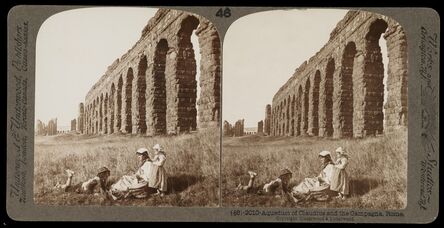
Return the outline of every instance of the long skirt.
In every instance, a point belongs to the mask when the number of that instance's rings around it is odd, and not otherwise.
[[[291,194],[292,192],[293,197],[297,198],[299,200],[307,200],[313,197],[310,196],[317,196],[313,198],[319,199],[325,196],[326,197],[328,196],[329,192],[330,185],[329,185],[325,183],[320,183],[317,178],[305,178],[302,182],[294,187],[293,188]]]
[[[147,185],[151,188],[155,188],[163,192],[166,192],[167,190],[167,175],[165,170],[163,166],[158,167],[160,166],[153,165],[149,179],[149,185]]]
[[[115,183],[111,186],[110,190],[111,196],[112,194],[113,199],[118,199],[127,198],[130,196],[137,198],[143,198],[148,196],[147,189],[148,183],[143,181],[139,182],[135,175],[124,175]]]
[[[332,178],[331,183],[330,190],[338,192],[344,195],[348,195],[349,193],[349,178],[347,173],[344,169],[340,169],[334,168],[332,174]]]

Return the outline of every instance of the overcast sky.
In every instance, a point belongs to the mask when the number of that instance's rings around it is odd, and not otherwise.
[[[69,126],[71,120],[77,117],[79,103],[84,102],[86,94],[105,72],[110,64],[129,50],[140,38],[142,30],[150,18],[154,16],[157,10],[153,8],[127,7],[98,7],[65,11],[52,16],[45,21],[39,31],[37,39],[36,62],[36,93],[35,120],[39,119],[45,122],[52,118],[58,118],[58,126]],[[200,58],[197,38],[193,33],[192,40],[196,54],[196,61],[200,62]]]
[[[346,14],[347,10],[312,9],[314,10],[276,10],[252,14],[238,19],[229,28],[224,39],[223,64],[223,119],[233,124],[238,119],[245,119],[245,127],[257,127],[257,122],[265,118],[265,105],[271,104],[273,96],[278,90],[292,75],[297,67],[314,55],[327,43],[331,32],[336,25]]]

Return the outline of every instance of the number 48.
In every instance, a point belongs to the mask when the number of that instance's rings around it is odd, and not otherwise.
[[[230,17],[231,15],[231,10],[229,8],[225,8],[225,9],[220,8],[217,12],[216,15],[218,17]]]

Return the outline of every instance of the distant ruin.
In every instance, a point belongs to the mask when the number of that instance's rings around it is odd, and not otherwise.
[[[46,136],[56,135],[58,133],[57,126],[57,118],[55,118],[50,120],[46,126],[42,121],[38,120],[37,121],[37,129],[36,133],[37,135]]]
[[[242,119],[235,122],[234,126],[229,123],[228,121],[224,121],[223,128],[223,134],[224,136],[239,137],[244,135],[244,119]]]
[[[330,35],[330,39],[318,53],[302,64],[274,96],[270,115],[269,110],[270,105],[266,105],[265,128],[265,133],[275,136],[294,136],[305,135],[340,138],[347,137],[362,137],[379,134],[399,128],[407,126],[407,40],[403,27],[391,18],[382,15],[361,11],[349,11],[333,30]],[[387,43],[388,58],[387,97],[384,106],[384,68],[379,40],[382,34]],[[270,122],[270,130],[267,129]]]
[[[263,134],[264,133],[263,130],[263,126],[264,124],[262,120],[258,122],[257,133],[258,134]]]
[[[81,102],[77,123],[77,131],[86,134],[108,134],[117,133],[147,135],[179,134],[213,126],[219,126],[220,104],[220,79],[221,75],[220,56],[220,40],[215,27],[203,17],[193,14],[175,10],[159,9],[154,17],[150,19],[145,27],[139,40],[129,51],[111,64],[106,72],[87,94],[84,105]],[[198,38],[201,58],[200,63],[196,63],[194,49],[190,39],[194,30]],[[199,64],[200,70],[199,82],[196,79],[196,68]],[[197,99],[197,88],[198,82],[201,88],[199,101]]]
[[[74,120],[71,120],[70,131],[76,131],[77,130],[76,125],[76,121],[77,123],[76,119],[72,119]]]

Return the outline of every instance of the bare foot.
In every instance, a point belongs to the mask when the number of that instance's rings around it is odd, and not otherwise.
[[[248,171],[248,175],[249,173],[250,177],[254,177],[257,176],[257,173],[252,171]]]
[[[68,176],[72,176],[76,173],[75,172],[69,169],[67,169],[65,170]]]

